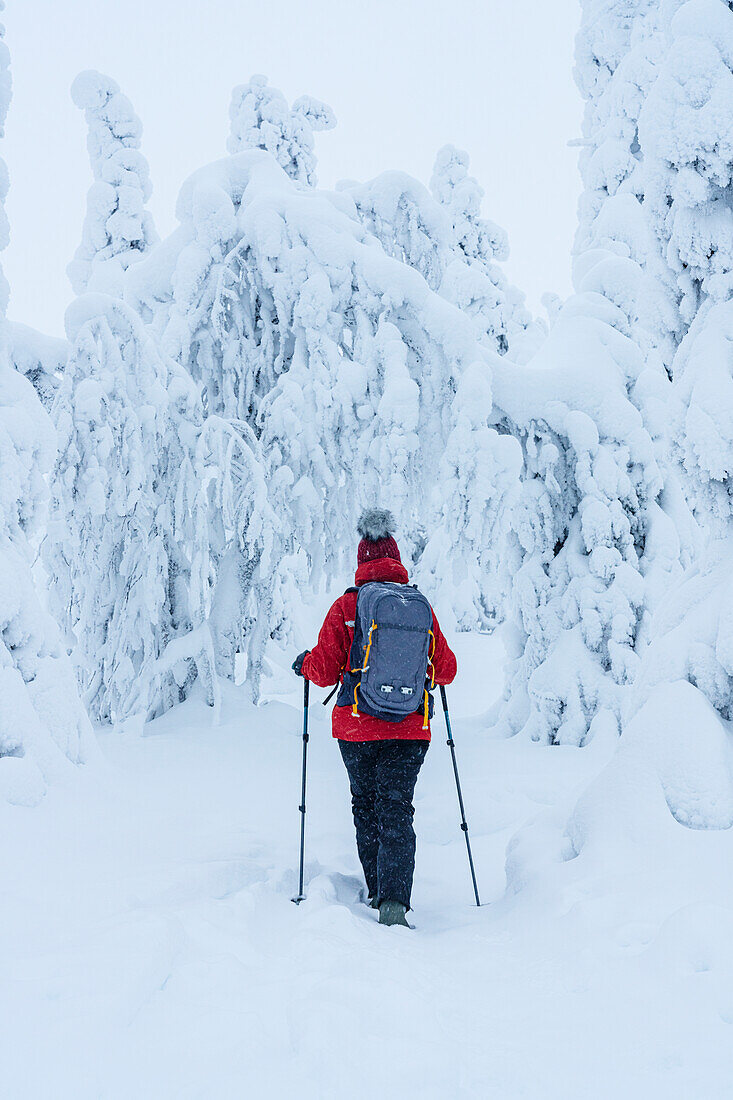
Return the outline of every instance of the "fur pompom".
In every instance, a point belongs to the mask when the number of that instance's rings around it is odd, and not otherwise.
[[[359,519],[357,526],[357,532],[361,538],[376,542],[394,535],[395,527],[395,521],[391,511],[373,508],[364,511]]]

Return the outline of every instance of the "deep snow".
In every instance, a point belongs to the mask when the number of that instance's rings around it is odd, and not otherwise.
[[[608,761],[617,742],[600,734],[583,750],[487,737],[484,713],[500,689],[502,655],[496,640],[464,634],[455,639],[462,672],[450,693],[459,762],[484,906],[474,907],[441,717],[417,789],[418,854],[412,931],[382,928],[362,903],[345,773],[317,690],[311,711],[306,903],[291,905],[297,874],[301,740],[298,684],[283,667],[269,702],[255,710],[238,687],[224,691],[221,721],[214,729],[205,704],[192,699],[141,731],[130,728],[100,736],[106,765],[82,770],[33,809],[2,805],[0,981],[0,1094],[10,1100],[120,1098],[334,1097],[509,1098],[730,1097],[733,1068],[733,903],[729,866],[721,867],[719,896],[710,892],[710,865],[678,882],[666,866],[605,871],[598,859],[552,860],[547,851],[583,789]],[[724,855],[720,832],[713,832],[710,859]],[[506,848],[512,836],[507,888]]]

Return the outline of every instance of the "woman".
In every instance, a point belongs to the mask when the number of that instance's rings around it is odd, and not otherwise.
[[[359,541],[355,585],[336,600],[325,617],[315,649],[301,653],[292,666],[296,673],[322,687],[342,683],[332,715],[332,728],[349,776],[358,853],[362,865],[371,905],[379,910],[380,924],[407,926],[414,869],[415,845],[413,798],[416,780],[431,740],[427,692],[418,691],[419,706],[397,721],[376,716],[358,694],[358,684],[352,687],[351,674],[363,654],[351,652],[354,639],[359,589],[373,582],[407,586],[409,579],[393,534],[394,522],[390,512],[375,509],[365,512],[358,523]],[[427,604],[433,625],[427,633],[429,686],[452,683],[457,671],[456,659],[443,636],[434,613]]]

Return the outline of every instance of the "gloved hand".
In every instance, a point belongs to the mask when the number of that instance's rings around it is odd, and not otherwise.
[[[306,656],[311,652],[307,650],[299,654],[296,658],[292,665],[292,668],[296,675],[301,676],[303,675],[302,670],[302,666]]]

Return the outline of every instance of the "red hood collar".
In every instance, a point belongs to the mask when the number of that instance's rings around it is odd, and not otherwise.
[[[355,576],[355,585],[360,586],[369,582],[378,581],[390,581],[400,583],[408,583],[409,577],[407,571],[402,563],[392,558],[380,558],[365,562],[358,566]]]

